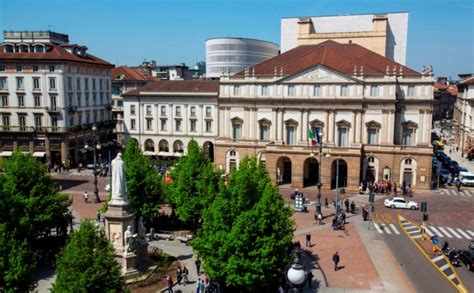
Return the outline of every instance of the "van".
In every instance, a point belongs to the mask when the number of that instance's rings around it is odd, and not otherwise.
[[[463,186],[474,186],[474,174],[469,172],[459,172],[459,179],[461,182]]]

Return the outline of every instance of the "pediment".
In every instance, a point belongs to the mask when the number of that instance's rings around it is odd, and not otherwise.
[[[355,82],[355,80],[351,77],[332,70],[318,64],[317,66],[289,77],[287,77],[285,81],[294,82],[317,82],[340,83]]]

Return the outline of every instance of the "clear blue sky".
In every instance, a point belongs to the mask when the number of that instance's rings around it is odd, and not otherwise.
[[[196,61],[205,59],[205,40],[213,37],[226,36],[260,38],[280,44],[280,17],[350,14],[406,11],[410,13],[408,34],[407,65],[419,71],[422,65],[433,65],[436,75],[456,77],[458,73],[474,72],[474,2],[470,0],[437,0],[431,1],[411,0],[260,0],[225,1],[211,0],[157,0],[153,1],[137,0],[131,1],[115,0],[111,1],[89,0],[0,0],[0,30],[51,30],[68,34],[72,42],[87,45],[90,52],[115,64],[135,65],[146,59],[154,59],[160,64],[171,64],[185,62],[191,66]]]

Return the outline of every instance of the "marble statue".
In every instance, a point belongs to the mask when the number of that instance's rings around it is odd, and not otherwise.
[[[127,191],[126,186],[125,171],[125,167],[124,162],[122,159],[122,154],[118,153],[116,158],[113,160],[111,165],[112,169],[112,177],[111,184],[112,196],[110,204],[114,205],[122,205],[129,204],[128,198],[126,193]]]
[[[127,229],[124,234],[125,248],[125,252],[132,252],[136,250],[136,246],[137,234],[133,234],[131,225],[129,225],[128,224]]]
[[[143,218],[141,215],[140,217],[137,224],[138,228],[137,230],[138,232],[138,238],[141,239],[145,239],[146,235],[146,229],[143,222]]]

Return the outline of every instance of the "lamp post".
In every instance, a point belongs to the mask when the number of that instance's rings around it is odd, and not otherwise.
[[[97,171],[96,148],[98,150],[102,149],[101,148],[101,144],[97,141],[99,140],[96,134],[97,130],[97,126],[94,124],[92,128],[93,136],[92,134],[93,141],[93,145],[92,150],[93,148],[94,166],[93,172],[94,176],[94,202],[99,204],[100,200],[98,188]],[[90,149],[91,147],[86,143],[85,147],[86,149]]]
[[[300,292],[300,289],[303,288],[306,281],[307,273],[303,265],[301,264],[300,260],[300,256],[301,250],[297,251],[296,255],[293,261],[289,264],[288,264],[285,276],[286,276],[287,282],[292,288],[293,289],[288,292]]]
[[[340,157],[339,155],[336,159],[336,215],[338,214],[339,210],[339,199],[338,201],[339,193],[339,161]]]

